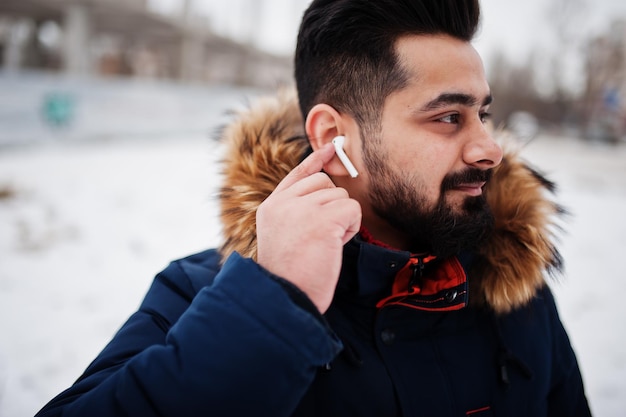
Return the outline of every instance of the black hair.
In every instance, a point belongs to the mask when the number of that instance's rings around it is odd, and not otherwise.
[[[314,0],[304,14],[299,31],[295,57],[295,76],[301,112],[304,118],[315,104],[323,102],[354,117],[362,127],[379,121],[381,109],[387,96],[407,84],[407,75],[399,64],[395,50],[396,39],[405,35],[426,35],[445,34],[470,42],[478,28],[480,13],[479,0]]]

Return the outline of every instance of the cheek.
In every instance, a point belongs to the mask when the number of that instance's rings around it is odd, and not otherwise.
[[[419,187],[420,192],[425,193],[426,200],[434,204],[439,199],[442,181],[449,171],[446,163],[435,157],[426,157],[426,151],[414,151],[408,152],[401,155],[396,155],[396,160],[391,162],[404,181],[409,181]],[[441,155],[440,153],[432,151],[427,152],[434,152],[429,155]]]

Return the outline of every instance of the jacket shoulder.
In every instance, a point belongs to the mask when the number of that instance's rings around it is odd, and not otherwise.
[[[216,249],[210,249],[173,261],[159,274],[163,277],[179,283],[186,291],[191,291],[194,295],[204,287],[213,283],[215,276],[219,271],[221,267],[221,257],[219,253]]]
[[[167,330],[189,306],[195,297],[202,288],[212,285],[215,278],[221,267],[220,261],[221,257],[216,249],[210,249],[171,262],[164,270],[157,274],[150,288],[142,302],[139,311],[147,313],[161,320],[163,325]]]

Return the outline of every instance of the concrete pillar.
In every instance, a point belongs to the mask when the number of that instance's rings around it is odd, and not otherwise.
[[[181,80],[189,81],[202,79],[205,63],[205,54],[203,42],[196,26],[196,22],[194,14],[193,0],[185,0],[182,6],[181,17],[184,28],[184,32],[180,44],[180,57],[178,74]]]
[[[91,73],[93,66],[90,47],[91,27],[91,20],[89,10],[85,5],[77,4],[69,4],[65,10],[64,25],[63,64],[66,72],[73,75],[85,75]]]
[[[3,53],[2,60],[5,70],[14,71],[19,70],[23,65],[24,45],[29,35],[30,26],[28,20],[24,19],[8,22],[8,30],[6,42]]]
[[[30,29],[24,44],[23,48],[22,67],[27,68],[44,68],[46,63],[46,58],[44,54],[45,53],[38,39],[39,33],[43,22],[34,20],[29,23]]]
[[[181,79],[186,81],[195,80],[202,80],[204,68],[205,63],[204,46],[198,36],[193,36],[193,32],[188,32],[182,37],[180,48],[180,64],[179,75]]]

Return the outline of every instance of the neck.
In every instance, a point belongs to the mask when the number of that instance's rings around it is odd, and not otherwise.
[[[411,249],[408,237],[401,233],[391,226],[385,221],[375,216],[367,216],[367,219],[364,214],[364,218],[362,224],[362,234],[366,234],[367,240],[377,244],[398,250],[410,251]]]

